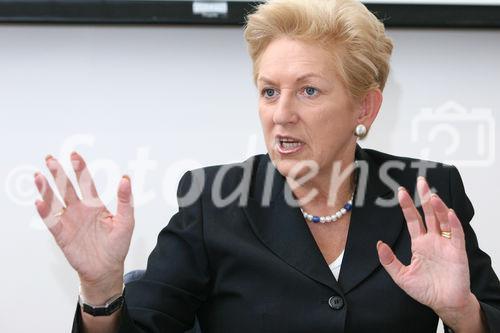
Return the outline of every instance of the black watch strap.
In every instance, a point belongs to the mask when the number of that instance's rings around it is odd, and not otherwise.
[[[124,299],[123,295],[118,295],[114,297],[107,301],[105,305],[101,306],[96,306],[85,303],[85,302],[79,294],[79,303],[84,312],[89,314],[93,316],[108,316],[120,309],[124,303]]]

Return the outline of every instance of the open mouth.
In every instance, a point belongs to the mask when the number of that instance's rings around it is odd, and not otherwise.
[[[276,143],[277,149],[280,153],[284,154],[288,154],[295,153],[302,149],[304,145],[304,143],[295,138],[282,136],[278,136],[276,139]]]

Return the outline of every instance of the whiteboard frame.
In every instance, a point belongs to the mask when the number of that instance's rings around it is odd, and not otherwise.
[[[259,2],[249,1],[227,2],[227,12],[223,14],[217,12],[201,14],[193,14],[193,5],[199,5],[199,1],[186,1],[112,0],[105,1],[95,0],[0,0],[0,23],[30,23],[93,24],[186,24],[197,25],[201,24],[212,25],[243,25],[246,14],[252,11]],[[500,28],[500,5],[469,5],[465,4],[453,5],[390,3],[378,3],[368,2],[367,7],[384,21],[385,25],[389,27],[454,27],[477,28]]]

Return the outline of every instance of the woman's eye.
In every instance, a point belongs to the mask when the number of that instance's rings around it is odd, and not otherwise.
[[[263,93],[264,97],[269,98],[273,97],[277,94],[275,89],[270,88],[266,88],[262,90],[262,95]]]
[[[312,87],[306,87],[305,89],[304,87],[304,91],[307,96],[315,96],[318,92],[318,90],[316,88]]]

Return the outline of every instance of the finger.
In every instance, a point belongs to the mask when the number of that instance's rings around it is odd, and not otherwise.
[[[453,209],[450,209],[448,213],[448,218],[450,222],[451,238],[452,243],[457,247],[465,250],[465,237],[462,225],[459,219]]]
[[[425,178],[421,176],[417,178],[417,190],[419,195],[423,210],[425,219],[425,223],[427,227],[427,231],[435,234],[439,234],[440,232],[436,216],[435,215],[434,210],[431,204],[431,192],[427,182]]]
[[[56,213],[61,211],[64,207],[61,201],[55,197],[53,192],[47,180],[44,176],[37,172],[34,176],[35,185],[42,196],[43,200],[36,200],[35,204],[38,212],[44,223],[52,234],[56,237],[61,228],[60,221],[60,217],[56,216]]]
[[[419,212],[418,211],[415,206],[412,199],[409,194],[404,188],[405,187],[400,187],[398,193],[398,199],[404,215],[411,238],[413,240],[420,236],[425,234],[425,228]]]
[[[385,269],[397,285],[399,282],[399,277],[402,270],[405,267],[398,259],[394,254],[392,250],[388,245],[381,241],[377,241],[377,249],[380,262]]]
[[[444,231],[447,232],[451,231],[450,226],[448,215],[449,209],[439,196],[436,194],[432,194],[431,199],[431,203],[434,209],[435,213],[436,216],[439,223],[439,227],[440,231]]]
[[[128,176],[124,175],[120,181],[118,189],[117,211],[117,215],[125,219],[133,219],[134,210],[133,205],[133,201],[131,189],[131,182]]]
[[[49,216],[51,208],[49,204],[42,200],[38,199],[35,201],[35,205],[40,216],[43,219],[47,218]]]
[[[42,197],[43,200],[48,203],[51,204],[53,200],[59,201],[60,204],[60,202],[56,197],[55,199],[54,193],[47,180],[41,173],[37,172],[34,175],[34,181],[39,193]]]
[[[46,163],[49,170],[54,178],[57,188],[63,199],[64,203],[68,206],[73,203],[76,203],[79,199],[73,186],[67,175],[59,162],[55,158],[50,155],[46,156]]]
[[[52,212],[52,206],[42,200],[38,199],[34,202],[39,215],[41,216],[44,223],[55,238],[56,238],[62,227],[62,224],[58,222],[60,222],[60,218],[56,218]]]
[[[54,193],[47,180],[43,175],[38,172],[36,172],[34,176],[34,181],[37,188],[42,197],[43,201],[47,207],[48,210],[43,209],[44,215],[40,215],[42,219],[46,219],[50,214],[54,214],[60,211],[64,206],[62,202],[54,195]]]
[[[90,203],[94,203],[100,206],[102,203],[98,196],[98,194],[92,177],[83,158],[77,152],[72,152],[71,157],[71,162],[75,173],[82,197],[86,204]]]

